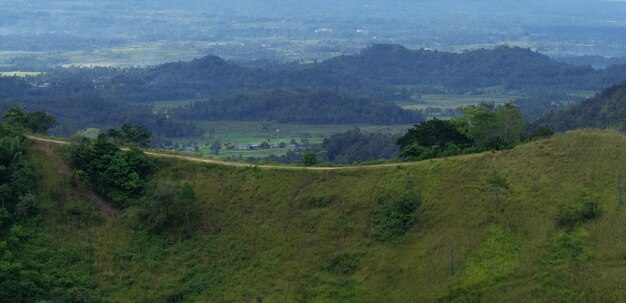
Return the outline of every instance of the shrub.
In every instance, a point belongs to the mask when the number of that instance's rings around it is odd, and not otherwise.
[[[557,225],[561,228],[565,228],[572,231],[575,227],[596,219],[600,217],[602,212],[600,205],[596,202],[588,202],[590,201],[571,206],[563,206],[560,208],[557,220]]]
[[[546,138],[551,136],[554,135],[554,131],[550,128],[545,126],[541,127],[540,127],[533,132],[531,136],[533,139],[537,139]]]
[[[385,242],[397,237],[403,235],[415,224],[416,220],[415,216],[420,203],[418,195],[413,193],[406,193],[397,198],[386,196],[379,198],[377,208],[372,212],[373,222],[373,226],[370,232],[370,236],[374,239],[381,242]]]

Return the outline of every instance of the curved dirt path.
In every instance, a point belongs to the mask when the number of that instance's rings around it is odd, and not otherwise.
[[[61,141],[45,139],[32,136],[26,136],[30,139],[36,142],[36,146],[46,154],[52,161],[57,172],[66,175],[71,174],[72,170],[66,162],[55,152],[55,145],[66,144]],[[105,198],[91,190],[81,181],[76,180],[73,184],[75,190],[94,202],[102,214],[108,217],[118,217],[122,215],[122,211],[115,208],[112,203]]]
[[[348,170],[353,170],[377,168],[401,167],[410,166],[414,166],[420,162],[413,162],[391,163],[356,166],[321,167],[286,166],[274,165],[258,165],[245,163],[233,162],[193,156],[178,155],[172,154],[149,151],[144,151],[145,154],[153,157],[170,158],[178,159],[193,162],[212,164],[235,167],[252,167],[264,169],[300,170],[323,171]],[[25,136],[33,141],[44,142],[51,144],[64,145],[70,144],[69,142],[30,135]],[[473,154],[471,155],[456,156],[455,158],[464,157],[462,158],[474,157],[482,154]]]

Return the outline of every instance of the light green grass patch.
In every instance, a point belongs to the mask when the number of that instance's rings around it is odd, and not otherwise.
[[[44,74],[40,72],[26,72],[16,71],[12,71],[10,72],[0,72],[0,77],[25,77],[38,76]]]

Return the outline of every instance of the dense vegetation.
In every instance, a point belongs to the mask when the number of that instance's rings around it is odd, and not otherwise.
[[[78,189],[73,188],[69,176],[57,170],[50,154],[29,147],[23,160],[35,176],[31,193],[39,197],[29,220],[11,216],[11,228],[2,229],[3,252],[2,272],[12,284],[2,287],[10,301],[98,302],[137,301],[165,302],[224,301],[323,301],[360,302],[455,301],[508,301],[571,302],[583,297],[587,301],[624,301],[622,265],[624,232],[614,227],[625,219],[615,197],[617,173],[626,168],[626,136],[615,132],[579,131],[523,145],[508,152],[342,171],[313,171],[225,167],[159,159],[144,197],[135,200],[120,218],[100,215]],[[451,274],[451,247],[454,247],[455,274]]]
[[[20,132],[4,123],[0,129],[0,302],[101,302],[101,298],[95,290],[94,277],[89,273],[90,261],[84,243],[58,242],[65,237],[66,228],[74,229],[97,225],[98,218],[89,212],[90,206],[67,190],[68,181],[62,177],[42,182],[42,166],[50,163],[45,156],[35,153]]]
[[[404,124],[424,120],[421,112],[404,110],[396,105],[371,99],[345,96],[331,91],[285,90],[277,90],[266,93],[220,98],[214,98],[204,102],[196,102],[189,106],[173,110],[171,114],[179,119],[192,120],[242,120],[246,121],[255,120],[289,123],[324,124],[343,124],[362,123],[385,124]]]
[[[127,123],[139,124],[149,129],[157,136],[180,137],[199,135],[199,130],[193,125],[169,118],[165,114],[153,113],[153,109],[146,105],[132,105],[107,96],[104,92],[95,90],[90,78],[84,77],[68,77],[63,81],[46,88],[35,86],[23,79],[15,77],[0,77],[0,111],[6,111],[11,105],[19,105],[30,111],[44,111],[54,116],[57,122],[50,132],[59,135],[69,136],[82,129],[90,127],[96,127],[104,129]]]
[[[425,50],[411,50],[399,45],[379,44],[362,50],[359,54],[339,56],[317,63],[298,65],[287,65],[279,69],[245,67],[212,55],[186,62],[174,62],[146,68],[114,69],[74,69],[72,75],[83,77],[87,76],[97,80],[97,87],[108,95],[115,96],[119,99],[133,102],[193,98],[200,96],[212,96],[235,93],[286,88],[306,88],[310,89],[331,88],[355,95],[391,99],[405,96],[407,86],[416,92],[479,93],[497,86],[505,90],[536,91],[540,89],[560,92],[575,90],[594,90],[601,89],[626,78],[626,65],[615,65],[598,71],[589,66],[577,66],[555,61],[546,56],[527,49],[503,46],[493,49],[485,49],[454,53]],[[55,83],[69,76],[66,70],[53,69],[41,78]]]
[[[57,122],[50,132],[59,135],[70,135],[81,129],[92,127],[104,129],[127,123],[139,124],[149,130],[157,137],[198,137],[203,131],[193,124],[181,121],[182,119],[205,120],[265,120],[300,123],[415,123],[422,120],[421,114],[405,110],[383,101],[411,100],[423,92],[480,94],[492,89],[522,91],[526,98],[517,101],[524,112],[533,115],[558,108],[561,103],[577,99],[563,92],[571,90],[598,89],[623,80],[626,76],[625,66],[619,65],[600,70],[560,63],[526,49],[502,47],[491,50],[479,50],[460,53],[448,53],[424,50],[410,50],[398,45],[375,45],[356,55],[342,56],[311,64],[290,64],[277,68],[245,67],[214,56],[208,56],[188,62],[178,62],[143,68],[54,68],[41,75],[24,79],[13,77],[0,77],[0,109],[5,110],[12,104],[22,105],[29,110],[44,111],[56,116]],[[209,98],[174,112],[173,116],[163,113],[155,113],[151,101]]]
[[[626,82],[622,82],[604,90],[595,96],[576,104],[573,104],[561,110],[557,110],[547,114],[534,123],[535,127],[540,126],[548,126],[558,131],[571,130],[581,128],[614,128],[626,132]]]
[[[379,132],[371,133],[367,133],[357,128],[341,133],[336,134],[324,139],[322,143],[301,145],[302,150],[296,151],[288,151],[286,155],[280,156],[273,155],[263,159],[241,159],[252,162],[293,164],[301,164],[305,163],[314,164],[353,164],[378,161],[391,160],[397,158],[400,150],[396,142],[397,136],[391,134]],[[309,159],[304,159],[306,154]]]
[[[142,197],[146,190],[148,180],[154,169],[154,163],[139,149],[133,145],[128,152],[122,150],[109,140],[111,139],[128,138],[129,134],[133,135],[139,132],[139,136],[129,141],[144,146],[147,140],[141,130],[126,125],[120,130],[110,129],[107,135],[103,134],[93,141],[80,137],[75,139],[69,150],[69,162],[75,169],[78,176],[84,178],[97,192],[111,200],[117,207],[123,208]],[[129,142],[127,139],[122,142]]]
[[[462,109],[463,116],[446,121],[435,119],[416,125],[396,141],[400,144],[402,158],[409,160],[421,160],[440,157],[491,150],[508,149],[523,141],[527,136],[524,129],[524,120],[520,111],[516,106],[509,104],[496,107],[486,104],[476,106],[470,106]]]

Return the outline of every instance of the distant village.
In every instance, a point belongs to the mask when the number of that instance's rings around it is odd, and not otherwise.
[[[210,143],[206,143],[205,147],[209,148],[213,154],[218,155],[223,146],[226,150],[233,151],[250,151],[257,150],[280,149],[298,150],[304,147],[302,144],[298,144],[293,140],[289,143],[282,142],[277,144],[274,144],[264,142],[260,144],[222,144],[218,142]],[[187,152],[194,152],[199,153],[201,149],[197,142],[179,143],[172,142],[171,140],[167,140],[158,144],[159,148],[167,150]]]

